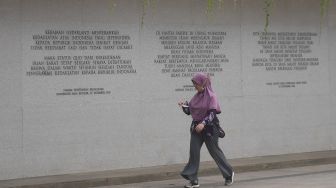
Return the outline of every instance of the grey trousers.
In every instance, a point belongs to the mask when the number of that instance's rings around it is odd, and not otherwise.
[[[224,154],[218,145],[218,131],[217,127],[214,127],[212,136],[207,136],[206,134],[202,133],[200,134],[195,131],[191,131],[190,150],[189,160],[183,171],[181,172],[181,176],[188,180],[193,181],[198,181],[198,175],[197,177],[199,167],[200,159],[200,151],[203,144],[205,142],[207,148],[210,154],[215,161],[218,167],[224,178],[224,179],[229,177],[231,176],[233,172],[233,168],[231,166],[227,161]]]

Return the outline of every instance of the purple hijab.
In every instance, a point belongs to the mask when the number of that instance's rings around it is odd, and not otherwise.
[[[220,107],[216,95],[212,89],[211,84],[210,76],[204,73],[197,73],[193,76],[192,81],[195,82],[195,83],[204,87],[204,90],[201,92],[197,92],[190,101],[189,104],[190,111],[192,116],[193,120],[197,121],[201,121],[209,114],[207,114],[209,110],[216,110],[217,114],[221,113]]]

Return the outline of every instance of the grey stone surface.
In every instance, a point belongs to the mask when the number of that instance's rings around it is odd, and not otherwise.
[[[0,181],[0,187],[7,188],[12,187],[21,188],[47,188],[51,187],[66,188],[76,187],[77,188],[100,186],[127,184],[143,182],[160,181],[164,180],[180,178],[179,174],[185,164],[177,164],[173,165],[170,165],[130,169],[84,173],[79,173],[53,176],[49,176]],[[320,151],[322,152],[299,153],[295,154],[277,155],[235,159],[229,160],[233,167],[236,173],[241,173],[245,172],[269,170],[272,169],[278,169],[329,164],[336,164],[336,151]],[[216,175],[220,174],[215,163],[212,160],[207,162],[202,162],[200,166],[199,176],[203,176]],[[149,184],[145,183],[143,184],[139,184],[137,186]]]
[[[250,1],[236,0],[212,1],[214,6],[203,0],[162,0],[150,1],[128,0],[103,0],[99,1],[77,0],[0,0],[0,88],[0,180],[78,173],[178,164],[184,163],[188,157],[190,117],[186,117],[176,105],[180,99],[190,100],[195,91],[174,91],[190,84],[190,77],[173,78],[168,74],[162,74],[162,65],[154,64],[154,59],[159,55],[172,53],[169,49],[164,49],[156,31],[221,31],[227,33],[217,53],[224,53],[229,61],[222,64],[223,71],[214,73],[213,85],[221,104],[223,112],[219,117],[228,136],[220,142],[226,156],[231,159],[267,155],[273,155],[336,149],[335,134],[336,91],[335,86],[335,0],[331,1],[325,16],[321,18],[320,2],[315,0],[296,1],[286,0],[278,0],[274,2],[270,17],[269,32],[307,32],[318,33],[312,39],[311,52],[306,57],[318,57],[320,64],[305,71],[266,71],[265,67],[257,68],[252,66],[253,58],[262,56],[258,42],[258,37],[253,36],[253,32],[263,32],[265,24],[265,0]],[[68,55],[72,57],[82,55],[114,55],[119,54],[122,58],[132,60],[132,66],[137,69],[137,74],[116,75],[64,76],[42,77],[26,75],[34,60],[40,60],[47,56]],[[34,44],[33,35],[44,33],[47,29],[72,30],[116,30],[130,37],[131,50],[47,51],[49,50],[36,51],[29,49]],[[59,96],[55,93],[74,88],[102,88],[112,93],[108,95],[82,95]],[[290,88],[280,88],[269,83],[306,81],[306,83]],[[203,147],[201,161],[208,161],[212,158]]]
[[[335,164],[331,165],[311,166],[306,167],[294,168],[280,169],[264,171],[254,172],[237,173],[235,177],[235,182],[231,187],[240,188],[266,188],[273,187],[280,188],[284,187],[297,188],[305,187],[310,188],[332,188],[336,186],[335,180],[336,176],[336,165]],[[111,188],[109,187],[118,188],[175,188],[182,187],[187,183],[181,179],[175,179],[173,180],[159,181],[134,184],[121,185],[115,186],[104,186],[98,188]],[[210,176],[208,177],[201,177],[199,181],[201,186],[205,188],[211,188],[224,187],[223,178],[220,176]]]

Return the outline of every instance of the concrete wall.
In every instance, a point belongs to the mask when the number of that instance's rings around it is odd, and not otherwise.
[[[329,40],[329,67],[330,65],[329,73],[330,77],[331,97],[331,104],[330,102],[331,108],[331,124],[333,132],[335,132],[335,128],[336,120],[334,113],[336,109],[336,97],[335,99],[336,93],[336,75],[333,73],[336,68],[336,64],[332,62],[336,62],[336,53],[335,55],[334,50],[336,47],[336,40]],[[332,2],[332,11],[330,11],[329,16],[329,22],[328,20],[329,27],[328,32],[331,37],[335,37],[336,35],[336,23],[331,20],[335,18],[336,18],[336,14],[335,12],[336,8],[336,4]],[[335,143],[335,138],[336,137],[332,137],[332,142]],[[335,150],[335,144],[331,147]]]
[[[0,0],[0,7],[0,85],[2,89],[0,95],[0,180],[6,179],[151,166],[186,162],[188,157],[190,117],[185,116],[177,106],[177,102],[181,99],[189,100],[195,91],[187,91],[190,85],[190,76],[173,77],[171,73],[163,73],[163,69],[171,63],[155,63],[159,55],[174,55],[171,51],[164,48],[159,37],[166,31],[205,32],[226,32],[221,45],[210,55],[221,54],[228,60],[220,63],[220,71],[209,71],[213,76],[213,86],[219,97],[223,112],[219,117],[227,133],[227,137],[219,142],[228,158],[234,158],[336,149],[336,141],[334,135],[336,131],[336,75],[335,55],[336,45],[336,1],[332,0],[324,13],[320,13],[320,2],[315,0],[304,0],[300,1],[282,0],[275,1],[270,11],[268,31],[276,33],[283,32],[309,32],[317,35],[306,41],[312,42],[309,53],[300,53],[304,57],[318,58],[318,65],[307,66],[305,70],[267,71],[265,66],[252,66],[253,58],[268,58],[271,53],[260,53],[263,47],[258,44],[259,38],[265,27],[265,1],[231,0],[215,1],[191,0],[153,0],[149,1],[125,0],[102,0],[98,1],[80,0]],[[32,71],[33,61],[43,61],[46,56],[69,56],[86,56],[119,55],[121,59],[129,60],[136,73],[121,74],[89,75],[84,74],[61,76],[29,76],[27,72]],[[46,30],[118,31],[120,35],[128,36],[133,49],[111,50],[33,50],[32,47],[37,45],[33,35],[45,34]],[[68,89],[102,88],[106,93],[80,95],[74,91],[69,95],[57,95]],[[202,161],[212,160],[204,147],[202,153]],[[296,82],[289,87],[280,82]],[[189,73],[187,68],[183,73]]]

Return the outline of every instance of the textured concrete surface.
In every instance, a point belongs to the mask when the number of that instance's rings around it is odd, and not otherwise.
[[[229,187],[236,188],[281,188],[285,187],[292,188],[303,188],[301,187],[310,188],[332,188],[336,187],[336,164],[330,164],[328,165],[310,166],[293,168],[279,169],[270,170],[254,172],[237,173],[234,184]],[[132,184],[123,185],[115,186],[110,186],[98,187],[101,188],[169,188],[176,188],[183,187],[186,182],[182,178],[172,180],[160,181]],[[202,188],[213,188],[224,187],[223,178],[219,175],[215,176],[200,177],[199,181]]]
[[[190,79],[193,72],[200,71],[199,67],[204,67],[213,75],[212,84],[222,108],[222,112],[219,116],[228,137],[219,141],[228,159],[328,150],[336,150],[336,62],[336,0],[332,0],[321,17],[321,1],[325,6],[327,1],[309,0],[277,0],[269,10],[265,9],[265,0],[158,0],[154,1],[136,0],[0,0],[0,102],[0,180],[113,170],[186,163],[188,156],[190,117],[184,115],[177,105],[178,100],[190,100],[194,93]],[[33,69],[48,69],[48,66],[36,66],[34,62],[45,62],[59,56],[69,56],[72,61],[88,56],[117,56],[124,60],[128,60],[137,73],[103,75],[99,74],[36,76],[28,75]],[[123,42],[133,45],[131,49],[90,49],[90,45],[85,45],[89,50],[33,50],[38,43],[54,42],[36,36],[45,35],[49,30],[70,31],[118,31],[119,35],[129,36]],[[271,70],[266,68],[282,68],[288,62],[313,63],[304,70]],[[262,34],[267,16],[266,11],[271,11],[269,27],[272,37],[268,41]],[[87,90],[101,88],[107,94],[81,95],[76,90]],[[298,42],[305,44],[303,53],[298,49],[296,54],[275,49],[299,48]],[[292,55],[311,60],[274,58],[279,55]],[[205,34],[212,39],[201,45],[197,37]],[[213,160],[204,147],[201,161]],[[105,175],[96,182],[113,182],[118,181]],[[287,34],[307,35],[304,40],[291,37]],[[175,48],[187,49],[186,41],[195,50],[179,51]],[[74,91],[69,95],[57,95],[66,91]],[[287,41],[276,36],[286,34]],[[214,48],[201,53],[198,49]],[[144,180],[143,175],[131,180]],[[171,36],[178,39],[170,40],[163,36]],[[120,41],[105,38],[104,42]],[[155,60],[165,60],[169,63],[159,63]],[[174,43],[182,45],[163,45]],[[174,77],[179,72],[181,77]],[[71,66],[79,67],[72,62]]]
[[[88,173],[71,174],[65,175],[20,179],[0,181],[0,187],[3,188],[15,187],[34,188],[77,188],[118,185],[135,183],[156,181],[174,179],[181,179],[179,174],[184,165],[185,164],[178,164],[174,165],[141,168],[107,171]],[[235,159],[229,160],[234,168],[236,173],[239,173],[255,171],[263,171],[271,169],[279,169],[326,164],[336,164],[336,150],[332,151],[326,151],[303,153],[280,155]],[[199,174],[201,176],[219,175],[219,173],[214,162],[203,162],[200,167]]]

